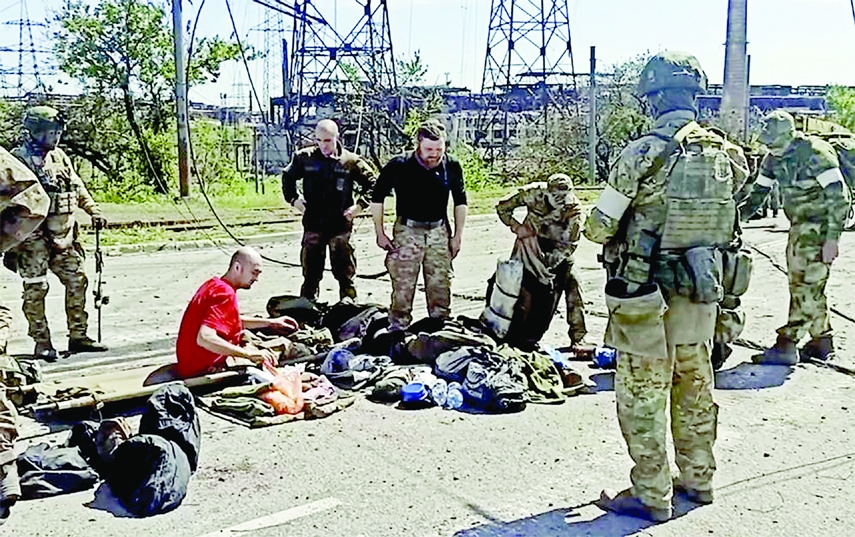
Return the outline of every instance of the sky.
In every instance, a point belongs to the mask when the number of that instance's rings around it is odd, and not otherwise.
[[[598,69],[608,73],[609,67],[643,53],[671,49],[683,50],[696,55],[712,83],[722,82],[727,0],[567,0],[576,72],[588,71],[589,46],[596,46]],[[840,84],[855,86],[855,24],[849,0],[748,0],[748,51],[751,56],[751,84],[811,85]],[[480,90],[492,0],[388,0],[391,32],[395,57],[410,57],[417,50],[429,69],[426,83],[445,83]],[[225,66],[219,83],[190,88],[190,100],[212,104],[247,105],[250,81],[242,64],[236,62]],[[260,50],[265,49],[263,22],[271,13],[249,0],[230,0],[240,39]],[[198,35],[218,35],[227,39],[233,32],[223,0],[206,0],[199,21]],[[0,0],[0,22],[20,18],[21,2],[25,1],[31,18],[37,20],[60,6],[62,0]],[[358,15],[356,0],[315,0],[316,7],[339,28],[348,28]],[[252,61],[250,71],[258,92],[279,93],[281,84],[275,68],[265,77],[265,66],[279,62],[278,53],[273,52],[267,60]],[[17,43],[16,26],[0,26],[0,47]],[[193,21],[201,0],[185,1],[185,17]],[[0,53],[2,67],[18,60]],[[283,20],[284,37],[290,37],[290,20]],[[74,89],[74,82],[63,87]]]

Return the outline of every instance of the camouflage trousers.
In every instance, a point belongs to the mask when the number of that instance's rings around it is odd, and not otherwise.
[[[392,282],[391,308],[389,313],[390,329],[405,329],[412,320],[412,310],[419,272],[423,273],[428,313],[431,318],[444,318],[450,315],[451,258],[449,246],[449,233],[446,227],[442,225],[431,229],[409,227],[399,222],[394,225],[393,245],[395,249],[387,253],[386,263]]]
[[[304,280],[301,289],[301,296],[314,300],[318,297],[320,283],[323,276],[327,249],[329,249],[332,273],[339,284],[340,298],[348,297],[355,298],[356,294],[354,279],[356,272],[356,261],[353,248],[350,243],[350,231],[335,235],[305,230],[302,239],[301,261]]]
[[[11,312],[6,306],[0,304],[0,354],[5,354],[9,336],[10,336],[11,324],[12,321]]]
[[[631,457],[635,464],[631,472],[632,493],[646,505],[656,508],[667,508],[671,506],[672,484],[666,445],[669,403],[676,464],[680,471],[680,482],[690,488],[703,491],[711,490],[713,474],[716,466],[712,448],[716,437],[718,407],[713,400],[712,392],[714,385],[711,355],[716,306],[694,304],[682,297],[673,297],[664,319],[668,356],[645,356],[622,351],[618,352],[615,390],[619,423]],[[703,327],[704,333],[699,333],[698,327]]]
[[[83,258],[75,246],[62,249],[56,247],[48,238],[35,234],[18,246],[18,272],[23,281],[23,311],[29,323],[29,336],[37,342],[49,342],[51,336],[45,313],[45,300],[49,287],[47,277],[48,268],[57,276],[65,288],[65,308],[70,339],[85,338],[88,326],[88,315],[85,310],[88,281],[83,269]]]
[[[822,262],[821,257],[822,239],[820,234],[822,225],[818,223],[791,224],[787,248],[788,275],[790,298],[788,320],[787,324],[777,330],[779,334],[797,343],[807,333],[813,338],[831,334],[828,305],[825,290],[830,273],[831,264]]]

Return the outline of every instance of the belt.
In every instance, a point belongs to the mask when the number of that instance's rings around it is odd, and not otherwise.
[[[398,218],[398,223],[408,227],[414,228],[427,229],[433,229],[441,226],[445,224],[445,220],[432,221],[424,222],[401,217],[402,218]]]

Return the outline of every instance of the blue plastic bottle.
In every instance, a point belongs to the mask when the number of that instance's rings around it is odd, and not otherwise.
[[[445,404],[446,408],[455,410],[460,408],[463,404],[464,398],[461,385],[457,382],[453,382],[448,384],[446,395],[446,402]]]
[[[436,405],[442,407],[446,405],[447,399],[447,394],[448,386],[445,380],[441,379],[437,379],[432,385],[430,389],[430,394],[433,401]]]

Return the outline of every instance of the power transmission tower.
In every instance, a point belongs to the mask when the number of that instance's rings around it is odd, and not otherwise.
[[[485,61],[482,82],[482,92],[497,95],[493,106],[500,109],[501,114],[492,114],[491,124],[481,127],[488,132],[502,132],[500,144],[506,154],[510,140],[520,130],[540,130],[545,141],[548,135],[548,106],[565,95],[571,87],[575,96],[576,90],[568,5],[568,0],[492,0]],[[529,110],[540,108],[541,112],[536,120],[514,112],[522,109]]]
[[[506,91],[522,86],[565,84],[573,80],[573,60],[567,0],[492,0],[485,64],[482,80],[482,91]]]
[[[17,27],[17,43],[0,43],[0,91],[7,95],[20,98],[34,92],[47,93],[48,89],[44,77],[54,72],[55,68],[50,61],[52,53],[45,42],[43,34],[47,31],[48,25],[44,22],[30,20],[27,0],[20,0],[19,19],[1,22],[3,26]],[[2,34],[9,37],[14,33],[3,30]]]
[[[313,0],[296,0],[294,4],[296,11],[292,35],[288,90],[285,96],[290,102],[290,119],[298,123],[307,115],[308,109],[331,104],[325,101],[334,93],[347,91],[347,84],[361,84],[376,91],[383,88],[391,90],[397,87],[387,4],[386,0],[353,0],[361,10],[361,17],[345,32],[339,32],[318,9]]]

